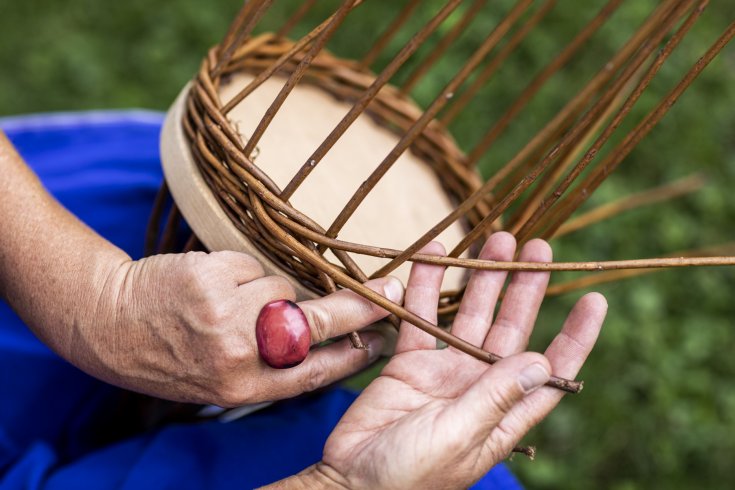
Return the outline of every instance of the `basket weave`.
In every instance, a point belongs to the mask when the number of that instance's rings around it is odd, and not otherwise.
[[[482,87],[555,5],[549,0],[535,7],[532,0],[520,0],[492,30],[460,70],[428,107],[422,109],[407,96],[460,36],[486,2],[474,0],[436,42],[429,37],[464,2],[447,0],[379,73],[369,69],[416,12],[421,2],[408,0],[361,61],[345,60],[330,53],[325,47],[332,34],[362,1],[346,0],[327,19],[296,41],[285,37],[315,3],[307,0],[277,32],[253,36],[253,30],[270,6],[270,0],[250,0],[244,6],[221,45],[211,48],[189,90],[183,124],[195,163],[232,224],[277,266],[316,294],[325,294],[347,287],[450,344],[481,359],[494,363],[498,356],[480,350],[367,289],[362,284],[371,276],[357,266],[349,254],[365,254],[390,259],[389,264],[371,275],[386,275],[407,260],[478,269],[533,270],[593,270],[735,263],[732,257],[700,257],[602,263],[552,264],[499,263],[460,258],[496,229],[508,229],[522,242],[536,236],[550,238],[657,123],[707,65],[735,35],[734,22],[670,92],[602,158],[596,158],[663,65],[705,9],[706,1],[667,0],[660,3],[612,58],[516,156],[484,183],[473,167],[515,116],[555,73],[588,44],[590,39],[619,7],[623,0],[610,0],[578,34],[531,82],[480,142],[465,155],[445,128],[476,98]],[[281,190],[257,165],[257,143],[289,93],[297,84],[309,84],[352,106],[355,116],[364,113],[401,138],[367,183],[355,191],[353,206],[327,230],[290,204],[288,198],[350,124],[349,113],[288,186]],[[342,225],[402,152],[411,150],[438,176],[446,193],[457,203],[457,210],[405,250],[389,250],[377,244],[344,242],[337,237]],[[283,88],[253,135],[241,135],[227,113],[268,78],[283,78]],[[461,221],[468,231],[465,239],[446,257],[423,256],[416,251],[451,222]],[[397,70],[414,55],[418,46],[432,42],[434,48],[399,89],[390,85]],[[256,78],[233,100],[220,100],[219,87],[233,73],[248,72]],[[439,311],[447,317],[456,312],[462,290],[442,292]],[[574,391],[580,386],[560,379],[557,386]],[[162,198],[150,228],[156,235]],[[175,207],[169,219],[168,236],[178,218]],[[330,249],[339,261],[331,262],[323,256]],[[508,220],[505,213],[515,203],[515,212]]]
[[[222,116],[220,109],[223,105],[216,89],[222,79],[235,71],[259,75],[294,47],[294,42],[269,33],[251,39],[241,46],[217,78],[212,79],[209,66],[202,66],[196,83],[190,92],[186,117],[183,122],[197,165],[235,226],[275,263],[318,294],[326,294],[334,290],[330,280],[303,256],[275,237],[285,232],[304,243],[313,242],[320,252],[318,245],[335,245],[351,251],[361,251],[380,256],[385,249],[367,244],[344,244],[330,238],[318,224],[278,197],[281,191],[254,163],[257,158],[243,154],[244,141],[234,124]],[[465,157],[445,128],[436,121],[432,121],[411,144],[409,149],[436,173],[446,193],[456,202],[462,202],[481,187],[482,182],[475,170],[464,165]],[[335,57],[323,50],[311,63],[301,83],[313,84],[341,101],[356,101],[375,81],[375,75],[356,62]],[[402,136],[422,116],[423,111],[395,87],[385,86],[364,111],[379,124]],[[489,197],[473,205],[464,218],[469,229],[477,225],[489,211]],[[294,73],[305,54],[299,51],[273,75],[287,77]],[[355,279],[364,282],[368,276],[351,261],[344,265],[345,272]],[[255,207],[268,211],[278,228],[268,224],[259,218]],[[457,295],[452,295],[451,301],[457,301]],[[207,65],[218,60],[214,58]]]

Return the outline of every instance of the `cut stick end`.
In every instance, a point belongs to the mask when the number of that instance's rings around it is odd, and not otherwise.
[[[576,394],[582,391],[584,383],[581,381],[570,380],[554,376],[553,375],[545,385],[556,388],[569,393]]]
[[[523,454],[529,458],[532,462],[536,456],[536,451],[537,451],[535,446],[516,446],[512,449],[511,456],[511,460],[514,453],[518,453]]]

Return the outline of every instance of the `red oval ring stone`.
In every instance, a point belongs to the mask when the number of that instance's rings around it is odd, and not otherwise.
[[[300,308],[293,302],[286,300],[276,300],[265,305],[260,312],[256,322],[256,339],[260,357],[271,367],[281,369],[293,367],[301,363],[307,356],[311,343],[311,333],[306,317]]]

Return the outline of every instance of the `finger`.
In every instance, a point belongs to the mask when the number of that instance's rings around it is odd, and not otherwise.
[[[488,271],[478,270],[473,273],[468,284],[452,327],[452,333],[474,345],[480,346],[488,333],[497,301],[507,276],[507,271]],[[514,237],[505,231],[490,235],[479,255],[481,259],[500,261],[511,261],[515,252],[516,243]]]
[[[545,353],[552,364],[554,374],[563,377],[572,378],[576,376],[590,353],[597,339],[607,312],[607,301],[600,293],[589,293],[581,298],[575,305],[567,318],[561,331],[550,344]]]
[[[437,324],[437,309],[445,267],[434,265],[413,263],[405,293],[404,306],[407,310],[432,323]],[[396,348],[396,354],[413,350],[428,349],[436,349],[436,341],[434,337],[408,322],[403,321],[400,326]],[[443,245],[438,242],[431,242],[420,250],[420,253],[442,256],[446,255]]]
[[[236,286],[242,285],[259,278],[263,277],[265,273],[262,266],[258,260],[251,256],[246,254],[232,251],[220,251],[218,252],[213,252],[208,255],[210,259],[218,261],[225,276],[234,281]]]
[[[542,354],[525,352],[502,359],[491,367],[463,394],[448,408],[443,416],[447,417],[447,426],[453,427],[452,431],[474,438],[476,442],[485,441],[513,408],[526,396],[543,385],[550,377],[551,367],[548,360]],[[520,432],[507,433],[508,440],[506,444],[508,453],[515,443],[528,429],[519,425],[513,429]],[[457,424],[461,424],[461,431]]]
[[[586,295],[578,301],[568,316],[562,329],[546,350],[545,354],[552,366],[552,373],[558,376],[572,379],[576,377],[593,347],[597,339],[607,311],[607,303],[604,297],[598,293],[591,293]],[[527,397],[513,411],[509,419],[513,423],[520,423],[522,419],[527,419],[533,423],[537,423],[547,415],[559,402],[564,395],[560,390],[548,387],[543,387]]]
[[[516,272],[512,277],[496,319],[492,326],[482,348],[501,356],[507,356],[525,350],[536,320],[549,281],[550,273],[546,272]],[[519,260],[526,262],[548,262],[552,260],[552,252],[550,246],[544,240],[536,239],[525,244],[520,253]]]
[[[312,343],[316,343],[361,329],[387,316],[388,312],[375,304],[352,291],[345,289],[315,300],[301,301],[298,305],[304,313],[311,328]],[[403,295],[403,287],[398,279],[389,276],[365,282],[365,286],[382,295],[394,302],[400,303]]]
[[[238,288],[238,297],[233,299],[240,305],[246,306],[241,309],[241,315],[248,317],[255,316],[265,304],[276,300],[285,299],[291,301],[295,301],[296,293],[293,286],[285,277],[276,275],[268,275],[243,284]]]
[[[275,376],[270,395],[272,400],[288,398],[312,391],[340,380],[363,369],[378,358],[383,348],[383,338],[378,332],[365,332],[360,335],[368,349],[356,349],[351,346],[349,339],[344,339],[312,350],[302,364],[290,369],[277,371],[273,370]]]

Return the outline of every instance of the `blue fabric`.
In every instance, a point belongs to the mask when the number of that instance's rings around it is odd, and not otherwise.
[[[216,421],[173,425],[102,444],[98,435],[122,420],[109,420],[110,408],[120,391],[86,375],[59,358],[37,340],[5,304],[0,304],[0,489],[48,489],[206,489],[253,488],[291,475],[319,460],[325,439],[356,395],[340,389],[282,402],[227,425]],[[66,207],[95,230],[135,258],[142,256],[144,231],[152,202],[162,179],[158,154],[158,140],[162,116],[156,112],[131,111],[35,116],[0,120],[0,125],[54,196]],[[519,484],[503,465],[496,466],[475,488],[520,489]]]

